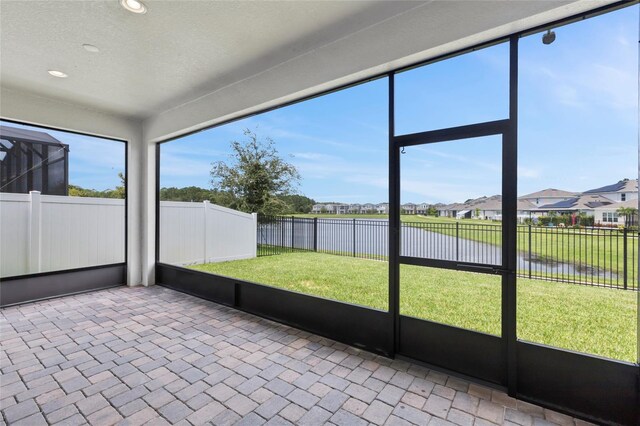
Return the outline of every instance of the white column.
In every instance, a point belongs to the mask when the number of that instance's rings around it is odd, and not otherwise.
[[[155,284],[155,253],[156,247],[155,243],[156,209],[155,199],[156,189],[156,144],[146,139],[146,137],[142,139],[141,147],[143,154],[139,166],[143,175],[141,181],[140,190],[142,214],[141,215],[141,229],[142,251],[141,261],[142,271],[142,283],[146,286]]]
[[[29,273],[36,273],[41,272],[41,262],[42,258],[41,249],[42,234],[41,229],[42,220],[41,215],[41,193],[38,191],[30,191],[29,220],[29,234],[28,238],[29,244],[28,267]]]
[[[128,235],[127,242],[128,246],[127,273],[127,285],[132,286],[143,284],[142,260],[143,240],[142,208],[144,193],[144,187],[142,182],[143,174],[143,158],[142,133],[140,127],[136,133],[128,140],[127,197],[127,207]]]

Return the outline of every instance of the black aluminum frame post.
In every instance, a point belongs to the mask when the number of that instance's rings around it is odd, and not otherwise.
[[[400,215],[400,181],[399,177],[400,169],[400,149],[395,142],[395,73],[389,73],[388,78],[389,97],[388,101],[389,105],[388,111],[389,115],[389,165],[388,169],[389,175],[389,235],[388,239],[389,269],[389,311],[392,317],[393,349],[392,354],[395,355],[400,349],[400,234],[401,230]]]
[[[504,269],[502,284],[502,336],[505,342],[505,356],[507,368],[507,389],[510,396],[515,397],[517,393],[517,354],[516,350],[517,338],[517,300],[516,279],[517,257],[517,155],[518,140],[517,138],[518,88],[518,36],[511,36],[509,44],[510,51],[509,64],[509,123],[507,132],[504,136],[503,149],[502,212],[503,227],[502,240],[502,265]]]

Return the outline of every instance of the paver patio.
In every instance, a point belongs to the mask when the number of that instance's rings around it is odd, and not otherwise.
[[[302,425],[334,424],[339,425],[475,425],[508,424],[529,425],[548,424],[581,425],[585,422],[508,397],[504,393],[404,361],[388,359],[308,333],[210,302],[156,286],[148,288],[118,288],[3,309],[0,313],[1,424],[22,425],[58,424],[129,425],[193,424]]]

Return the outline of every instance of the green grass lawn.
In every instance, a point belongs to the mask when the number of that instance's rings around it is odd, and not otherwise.
[[[518,335],[521,339],[627,361],[636,361],[637,311],[637,296],[636,292],[525,279],[518,279]],[[193,269],[264,284],[299,292],[383,310],[387,310],[388,267],[386,262],[367,260],[317,253],[291,253],[252,259],[192,266]],[[501,319],[500,315],[501,303],[500,280],[498,276],[401,265],[401,314],[407,315],[493,334],[500,335]]]

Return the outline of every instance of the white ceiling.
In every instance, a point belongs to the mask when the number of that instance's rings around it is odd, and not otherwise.
[[[272,94],[266,86],[262,97],[245,101],[255,103],[337,79],[376,67],[392,67],[401,59],[500,27],[505,31],[521,29],[532,16],[552,12],[555,17],[599,6],[608,1],[321,1],[145,1],[149,13],[136,15],[124,10],[117,1],[15,1],[0,0],[0,83],[5,87],[138,119],[154,117],[216,93],[218,104],[233,103],[237,90],[225,90],[264,75],[263,84],[282,88]],[[66,80],[47,75],[48,69],[62,70],[70,76]],[[100,53],[90,53],[81,48],[84,42],[100,48]]]

